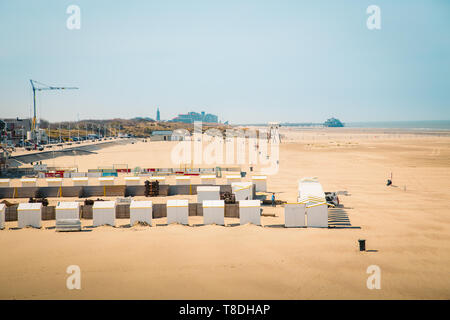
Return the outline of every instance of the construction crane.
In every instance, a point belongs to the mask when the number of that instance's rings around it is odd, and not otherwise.
[[[57,90],[76,89],[80,89],[76,87],[56,87],[47,85],[34,80],[29,79],[32,87],[33,93],[33,110],[34,110],[32,122],[32,133],[35,134],[36,128],[36,124],[37,120],[36,115],[36,91],[51,90]]]

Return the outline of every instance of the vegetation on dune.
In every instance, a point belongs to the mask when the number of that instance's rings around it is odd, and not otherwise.
[[[70,131],[70,136],[74,137],[78,136],[78,131],[80,136],[85,136],[86,134],[97,134],[109,136],[115,136],[119,134],[129,134],[136,137],[149,137],[153,131],[166,130],[172,131],[178,129],[185,129],[192,133],[193,129],[193,124],[160,121],[158,122],[148,118],[136,118],[132,119],[121,119],[99,120],[84,120],[73,122],[66,122],[50,123],[45,120],[41,120],[40,124],[40,128],[45,129],[49,133],[51,139],[59,139],[60,133],[63,140],[67,140],[69,136],[69,129]],[[210,128],[216,128],[223,132],[232,126],[221,124],[213,124],[203,123],[203,130],[206,130]]]

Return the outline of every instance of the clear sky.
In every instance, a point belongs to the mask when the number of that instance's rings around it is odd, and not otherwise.
[[[44,1],[0,0],[0,117],[28,117],[31,111],[32,97],[29,79],[57,86],[77,86],[81,89],[62,92],[43,92],[38,94],[38,115],[51,121],[66,120],[146,116],[156,118],[156,106],[160,107],[162,119],[169,119],[180,113],[202,110],[219,115],[219,119],[239,123],[277,121],[286,122],[322,122],[333,115],[345,122],[361,121],[450,119],[450,0],[401,1],[359,0],[302,1],[298,0],[226,0],[104,1],[96,0]],[[66,28],[67,8],[71,3],[81,7],[81,30],[70,30]],[[373,3],[381,8],[381,30],[368,30],[366,8]]]

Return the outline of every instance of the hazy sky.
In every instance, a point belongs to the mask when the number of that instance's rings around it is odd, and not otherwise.
[[[38,115],[51,121],[102,118],[146,116],[156,118],[156,106],[160,107],[162,119],[169,119],[180,113],[206,110],[234,123],[278,121],[299,122],[321,122],[334,115],[345,122],[361,121],[450,119],[450,1],[399,1],[364,0],[342,1],[259,0],[151,1],[34,1],[0,0],[0,117],[28,117],[31,111],[32,97],[29,79],[57,86],[79,86],[80,90],[38,93]],[[71,3],[81,7],[81,30],[70,30],[66,28],[67,8]],[[373,3],[381,8],[381,30],[368,30],[366,8]]]

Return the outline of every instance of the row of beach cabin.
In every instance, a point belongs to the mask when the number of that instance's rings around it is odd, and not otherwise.
[[[235,196],[235,201],[244,200],[253,200],[253,182],[233,182],[231,184],[232,192]],[[220,200],[220,186],[197,186],[197,202],[200,203],[205,200]]]
[[[317,178],[304,178],[299,181],[297,202],[285,204],[285,227],[328,227],[328,206],[323,189]],[[241,224],[252,223],[260,226],[261,209],[259,200],[253,200],[253,182],[231,182],[232,191],[235,195],[235,199],[239,202],[239,214]],[[197,202],[202,203],[204,210],[204,224],[216,223],[214,224],[224,225],[224,201],[220,199],[220,187],[213,185],[197,186]],[[41,226],[41,215],[42,203],[21,203],[18,207],[18,227],[22,228],[29,225],[37,227]],[[115,201],[95,201],[93,208],[93,226],[107,224],[115,225]],[[169,224],[175,222],[187,225],[188,217],[188,200],[167,200],[167,220]],[[130,207],[130,224],[139,221],[151,224],[152,210],[152,201],[142,201],[132,200]],[[56,214],[57,226],[59,220],[79,218],[79,202],[59,202],[56,208]],[[5,214],[5,205],[0,203],[0,228],[4,228]],[[72,221],[77,224],[80,222]]]
[[[329,225],[323,223],[322,219],[323,211],[321,206],[315,205],[308,206],[304,203],[285,204],[285,227],[326,227]],[[55,208],[56,226],[72,226],[81,230],[80,215],[80,202],[59,202]],[[42,219],[42,203],[20,203],[17,209],[18,215],[18,228],[23,228],[29,226],[40,228]],[[116,226],[116,209],[117,203],[114,201],[95,201],[93,205],[93,226],[109,225]],[[225,209],[225,204],[223,200],[202,200],[203,214],[203,220],[204,224],[211,224],[224,225]],[[257,225],[261,225],[261,209],[259,200],[239,200],[239,214],[240,224],[244,224],[251,223]],[[178,223],[188,225],[189,208],[189,204],[188,200],[168,200],[166,205],[167,207],[167,223]],[[143,201],[132,200],[130,204],[130,224],[132,225],[138,222],[146,223],[151,225],[152,221],[152,201],[142,200]],[[0,228],[3,229],[5,224],[5,204],[0,204]]]
[[[158,181],[163,184],[165,183],[166,177],[162,176],[152,176],[143,178],[136,176],[126,176],[124,179],[126,185],[142,185],[145,180],[154,181]],[[267,176],[253,176],[251,181],[255,186],[255,192],[267,192]],[[98,185],[114,185],[117,179],[111,175],[106,177],[97,177]],[[200,175],[201,184],[210,185],[215,185],[217,177],[214,175]],[[74,186],[87,186],[89,182],[89,177],[74,177],[70,178]],[[37,185],[37,178],[24,178],[20,180],[22,187],[33,187]],[[176,176],[175,179],[177,185],[187,185],[191,184],[191,176]],[[48,186],[62,186],[64,178],[46,178],[46,182]],[[226,179],[227,184],[238,183],[242,182],[240,175],[228,175]],[[0,179],[0,187],[10,187],[10,179]]]

